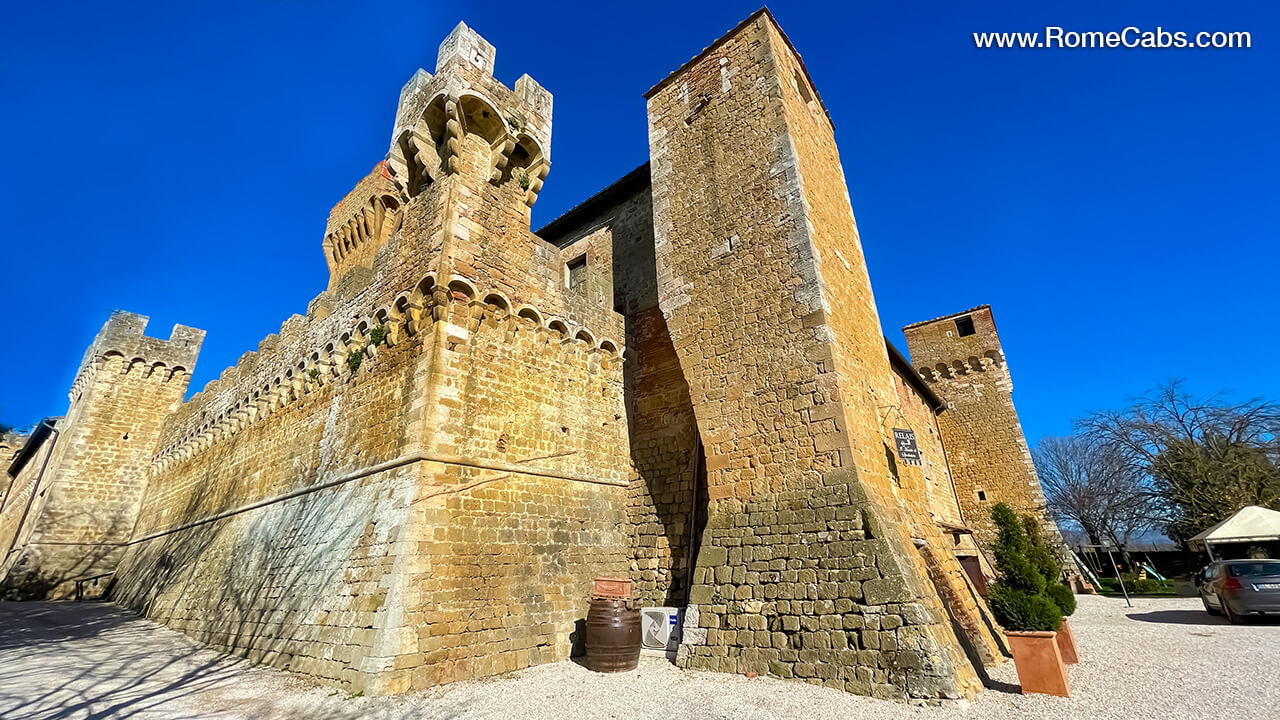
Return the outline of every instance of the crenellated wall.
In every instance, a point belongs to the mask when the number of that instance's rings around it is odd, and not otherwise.
[[[525,75],[510,91],[492,78],[492,48],[462,24],[443,43],[434,76],[420,70],[403,92],[390,155],[331,212],[323,247],[331,269],[329,288],[175,412],[165,424],[142,514],[117,581],[115,599],[217,647],[370,692],[398,692],[567,658],[575,622],[584,616],[592,577],[627,571],[626,490],[629,477],[620,316],[612,310],[611,248],[598,242],[562,249],[531,234],[527,215],[548,166],[551,97]],[[567,262],[585,254],[587,263],[570,281]]]
[[[948,410],[939,417],[939,424],[955,483],[958,503],[980,546],[989,551],[998,535],[991,518],[991,507],[1004,501],[1018,513],[1040,518],[1050,535],[1064,548],[1059,531],[1049,514],[1043,492],[1012,398],[1012,381],[990,306],[984,305],[966,311],[906,326],[904,331],[913,361],[923,379],[947,402]]]
[[[68,598],[74,591],[74,579],[113,571],[132,531],[147,484],[149,468],[166,417],[176,408],[186,389],[204,335],[203,331],[176,325],[167,341],[145,336],[147,317],[118,311],[105,324],[85,354],[70,393],[70,408],[46,446],[44,458],[34,459],[16,481],[0,523],[9,537],[19,539],[1,567],[5,594],[20,597]]]

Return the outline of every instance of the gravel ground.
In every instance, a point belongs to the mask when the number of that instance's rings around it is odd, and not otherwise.
[[[793,681],[682,671],[659,659],[645,659],[637,671],[613,675],[596,675],[571,662],[546,665],[492,680],[460,683],[430,692],[387,698],[354,697],[288,673],[260,668],[207,649],[181,635],[105,604],[0,603],[0,719],[49,720],[56,718],[212,718],[264,720],[301,717],[313,720],[431,718],[678,718],[917,718],[922,720],[1042,718],[1156,718],[1174,720],[1215,716],[1240,720],[1276,717],[1280,702],[1280,623],[1268,619],[1234,627],[1204,613],[1197,598],[1138,599],[1131,610],[1120,600],[1083,596],[1073,624],[1083,662],[1069,670],[1074,695],[1068,699],[1019,694],[1012,661],[994,670],[988,690],[972,703],[941,708],[919,708],[854,696]]]

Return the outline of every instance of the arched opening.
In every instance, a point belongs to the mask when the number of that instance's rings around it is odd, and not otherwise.
[[[484,299],[485,304],[506,312],[510,312],[510,304],[504,297],[497,293],[489,293]]]
[[[543,322],[543,319],[540,313],[534,308],[529,306],[524,306],[518,312],[518,316],[533,321],[537,326],[542,326]]]
[[[569,337],[569,328],[567,324],[559,319],[553,319],[547,323],[547,328],[558,333],[563,337]]]
[[[617,347],[615,343],[607,339],[602,341],[599,346],[602,351],[612,354],[617,354]]]
[[[590,346],[595,348],[595,340],[591,333],[585,329],[579,329],[577,333],[574,336],[575,339],[585,342]]]
[[[448,288],[454,298],[458,300],[469,301],[475,299],[477,292],[473,285],[468,281],[462,278],[455,278],[449,283]]]
[[[485,140],[489,145],[495,142],[506,133],[506,127],[497,109],[486,100],[474,94],[466,93],[461,96],[458,101],[459,112],[462,117],[464,130],[467,134],[476,134]]]

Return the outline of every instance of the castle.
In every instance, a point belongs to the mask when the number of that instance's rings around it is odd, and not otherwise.
[[[0,526],[3,588],[10,597],[61,597],[105,587],[111,600],[223,650],[370,693],[396,693],[566,659],[595,576],[630,576],[642,604],[685,607],[680,666],[787,677],[878,697],[925,702],[971,697],[981,689],[982,667],[1002,662],[1005,642],[979,595],[991,572],[981,549],[992,539],[989,509],[997,501],[1048,519],[1012,401],[1009,374],[989,307],[906,327],[912,362],[885,342],[827,111],[796,51],[768,12],[760,10],[647,92],[650,161],[534,234],[529,215],[551,166],[552,95],[526,74],[509,89],[493,78],[495,48],[462,23],[441,44],[433,74],[419,69],[401,92],[387,155],[330,213],[322,246],[331,276],[326,290],[192,398],[183,400],[204,333],[178,325],[167,342],[145,336],[146,317],[116,312],[88,349],[70,394],[70,410],[13,443]]]

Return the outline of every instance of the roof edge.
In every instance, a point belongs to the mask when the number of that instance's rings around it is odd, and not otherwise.
[[[991,310],[990,304],[982,304],[975,307],[926,320],[920,321],[903,326],[901,330],[905,330],[961,316],[971,314],[982,309]]]
[[[51,416],[42,419],[33,430],[27,441],[21,449],[14,457],[7,471],[9,476],[16,479],[18,475],[53,431],[58,422],[62,420],[63,416]]]
[[[928,402],[935,414],[939,414],[948,407],[945,402],[923,379],[910,363],[909,359],[885,337],[885,343],[892,367],[896,368],[912,387]]]
[[[767,6],[763,6],[754,12],[687,61],[674,70],[642,95],[647,100],[671,83],[679,75],[714,51],[748,25],[762,17],[768,19],[795,57],[827,120],[834,127],[834,122],[800,54]]]

